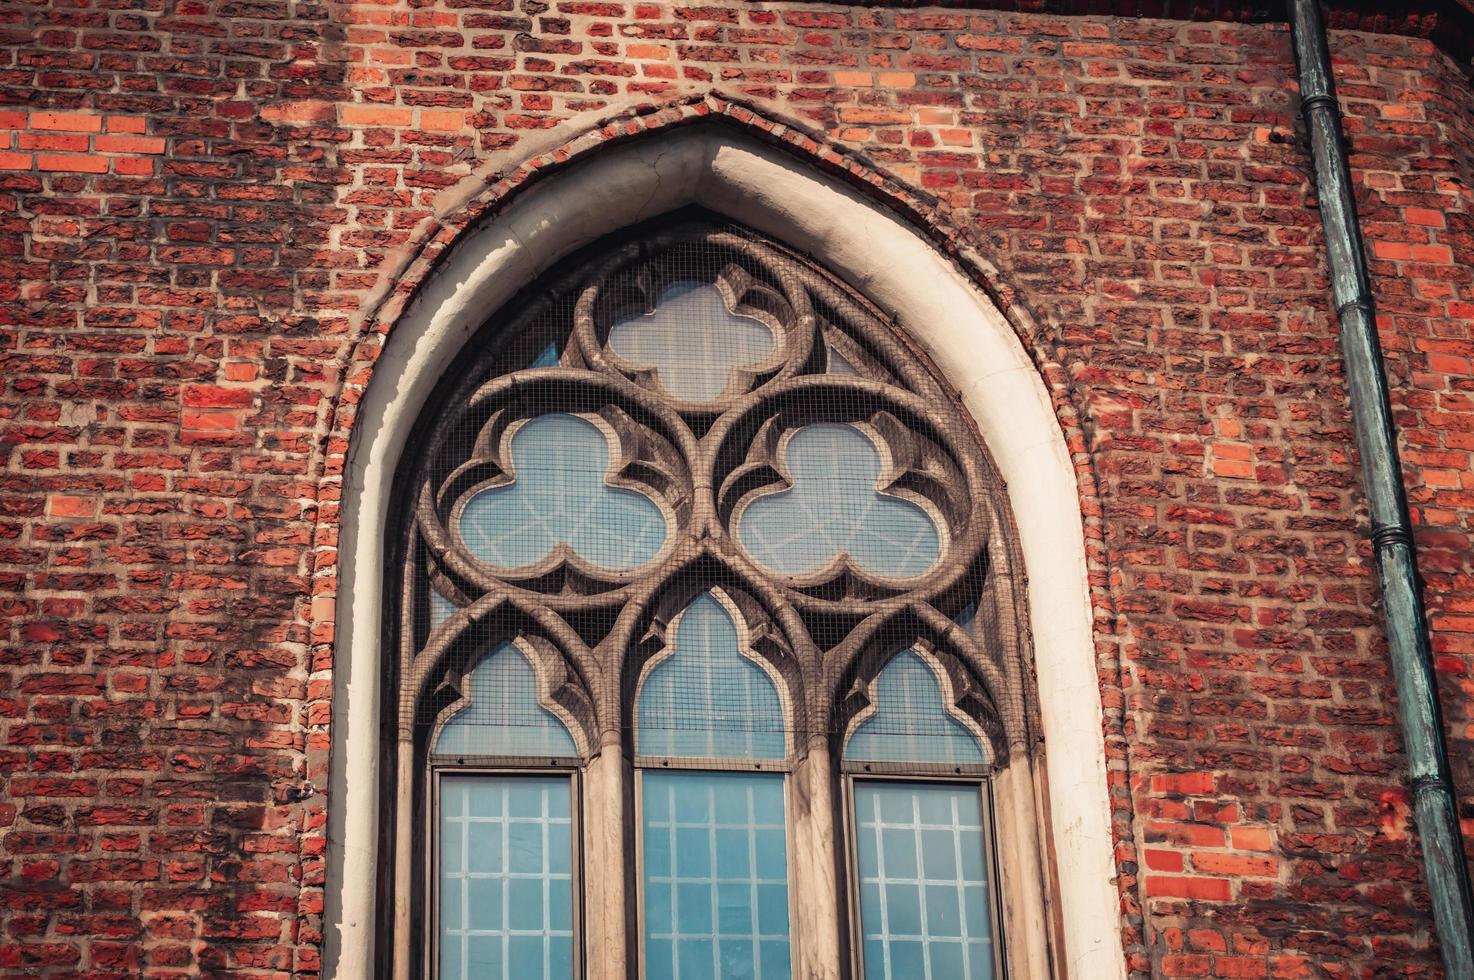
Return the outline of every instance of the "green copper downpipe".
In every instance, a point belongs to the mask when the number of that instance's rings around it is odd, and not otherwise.
[[[1410,522],[1359,223],[1357,219],[1325,32],[1317,0],[1289,0],[1303,116],[1308,130],[1348,385],[1384,604],[1387,633],[1410,772],[1411,792],[1444,967],[1449,980],[1474,980],[1474,908],[1450,774]]]

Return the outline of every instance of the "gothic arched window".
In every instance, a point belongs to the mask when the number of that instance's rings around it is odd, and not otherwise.
[[[1010,523],[994,467],[952,392],[880,311],[813,261],[743,228],[690,215],[577,255],[490,319],[420,422],[400,482],[400,539],[391,575],[401,594],[390,625],[398,649],[386,719],[398,736],[383,765],[393,813],[384,842],[386,924],[413,976],[449,978],[580,976],[589,960],[612,956],[649,980],[805,976],[848,969],[867,978],[992,978],[1003,964],[990,779],[1036,740]]]

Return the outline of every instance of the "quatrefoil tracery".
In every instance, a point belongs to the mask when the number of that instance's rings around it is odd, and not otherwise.
[[[818,325],[799,269],[762,244],[731,233],[711,232],[694,236],[677,232],[636,243],[620,250],[595,270],[579,293],[573,316],[572,360],[600,372],[613,373],[660,395],[686,414],[697,418],[720,414],[728,400],[814,367]],[[693,270],[704,271],[728,314],[762,323],[772,334],[771,354],[756,361],[730,364],[726,383],[719,388],[717,397],[686,397],[696,393],[663,382],[656,366],[633,359],[610,343],[612,330],[634,318],[653,315],[662,296],[674,285],[693,283]],[[710,351],[697,348],[692,357],[706,357]]]

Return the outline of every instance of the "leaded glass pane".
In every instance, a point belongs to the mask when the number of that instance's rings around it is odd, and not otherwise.
[[[642,823],[645,962],[646,980],[786,980],[790,975],[789,921],[783,776],[775,774],[650,770],[643,773]]]
[[[855,796],[863,960],[866,980],[993,980],[994,968],[980,794],[977,786],[863,780],[856,783]]]
[[[571,784],[567,777],[446,775],[441,779],[439,879],[439,980],[564,980],[573,976],[573,930]]]
[[[585,560],[603,569],[626,570],[644,565],[658,554],[667,537],[667,522],[659,506],[642,494],[607,483],[611,448],[607,435],[588,421],[572,414],[549,414],[530,419],[512,436],[511,453],[515,482],[478,493],[468,501],[459,520],[460,535],[473,555],[493,566],[510,569],[524,568],[542,561],[560,544],[565,544]]]
[[[629,362],[655,368],[662,386],[674,396],[687,401],[704,402],[717,398],[726,388],[732,369],[768,360],[775,347],[773,331],[759,319],[730,312],[720,290],[713,285],[684,280],[669,284],[661,293],[653,311],[615,323],[609,335],[610,348]]]
[[[844,753],[850,761],[935,763],[976,766],[986,765],[987,759],[979,739],[945,709],[941,685],[932,667],[913,651],[907,650],[895,655],[882,669],[874,684],[874,711],[852,734]]]
[[[780,573],[800,575],[820,570],[842,553],[871,573],[891,578],[912,578],[928,570],[940,556],[940,540],[936,526],[924,510],[912,502],[880,492],[878,484],[882,474],[882,458],[874,442],[854,426],[822,422],[799,429],[788,441],[785,456],[792,486],[786,490],[757,498],[745,509],[738,526],[738,536],[744,548],[759,562]]]
[[[673,652],[653,667],[640,689],[637,710],[637,751],[640,755],[703,758],[781,759],[785,756],[784,715],[777,688],[766,671],[741,651],[737,626],[728,610],[709,592],[684,609],[673,626]]]
[[[442,728],[433,750],[440,755],[561,757],[574,757],[579,755],[571,734],[558,718],[540,704],[534,667],[513,643],[504,643],[475,667],[470,678],[470,704],[449,719]]]

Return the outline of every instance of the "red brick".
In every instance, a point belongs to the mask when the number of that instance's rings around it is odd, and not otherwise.
[[[1230,832],[1232,847],[1239,850],[1268,851],[1272,849],[1272,838],[1269,830],[1264,828],[1246,827],[1233,827]]]
[[[107,116],[104,123],[107,133],[118,133],[141,134],[147,132],[147,120],[142,117]]]
[[[29,119],[30,128],[38,130],[56,130],[89,133],[101,132],[102,116],[93,114],[72,113],[43,111],[31,113]]]
[[[1216,787],[1216,781],[1213,773],[1203,772],[1192,772],[1188,773],[1169,773],[1154,775],[1152,779],[1152,792],[1191,796],[1213,794]]]
[[[48,508],[52,516],[59,517],[90,517],[95,515],[97,510],[96,501],[90,498],[56,494],[50,498]]]
[[[152,159],[144,158],[113,158],[111,162],[114,173],[133,176],[144,176],[154,174],[155,164]]]
[[[1443,212],[1425,208],[1409,207],[1404,209],[1404,217],[1410,224],[1441,228],[1446,226],[1446,220]]]
[[[1192,853],[1191,859],[1194,870],[1202,873],[1249,877],[1272,877],[1278,874],[1279,868],[1278,861],[1271,857],[1261,857],[1206,851]]]
[[[1218,847],[1225,846],[1226,836],[1224,829],[1220,827],[1196,824],[1153,821],[1146,824],[1147,839],[1185,845],[1204,847]]]
[[[381,126],[396,127],[409,126],[413,120],[413,109],[357,105],[345,105],[340,108],[340,118],[345,125],[358,126]]]
[[[1184,857],[1182,851],[1146,848],[1144,853],[1146,866],[1151,870],[1170,873],[1181,872],[1185,870]]]
[[[82,173],[106,173],[108,168],[108,159],[100,156],[89,156],[40,153],[35,156],[37,166],[40,170]]]
[[[99,135],[94,138],[95,149],[101,152],[136,153],[162,153],[166,147],[164,139],[157,137],[122,135]]]
[[[213,431],[232,431],[238,429],[241,421],[239,413],[231,411],[197,411],[183,413],[182,420],[183,428],[190,429]]]
[[[432,131],[456,132],[462,129],[465,124],[464,114],[459,112],[438,112],[426,110],[421,110],[421,128]]]
[[[91,137],[82,134],[30,133],[21,133],[17,135],[15,146],[21,150],[45,150],[79,152],[87,152]]]
[[[1231,882],[1225,878],[1154,875],[1147,875],[1146,880],[1146,895],[1150,897],[1195,899],[1206,901],[1228,901],[1231,896]]]

